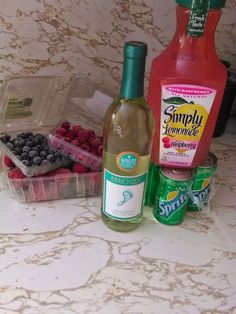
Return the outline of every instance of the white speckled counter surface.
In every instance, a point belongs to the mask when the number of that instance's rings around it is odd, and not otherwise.
[[[100,219],[100,198],[80,199],[29,204],[20,204],[10,198],[5,190],[0,190],[0,314],[37,314],[118,313],[205,314],[236,313],[236,203],[235,164],[236,158],[235,119],[231,119],[231,131],[213,142],[212,149],[219,158],[219,167],[222,178],[220,186],[212,202],[212,210],[207,213],[189,213],[182,225],[171,227],[156,223],[146,211],[146,218],[141,226],[131,233],[121,234],[110,230],[103,225]]]

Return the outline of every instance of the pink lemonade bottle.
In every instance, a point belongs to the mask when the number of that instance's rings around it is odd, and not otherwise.
[[[194,168],[202,164],[207,157],[225,86],[227,75],[225,67],[220,61],[215,50],[214,35],[216,27],[221,15],[221,8],[225,5],[225,0],[176,0],[177,4],[176,11],[177,25],[175,34],[166,50],[152,61],[149,90],[148,91],[148,101],[154,113],[156,128],[153,144],[152,155],[152,162],[157,165],[181,168]]]

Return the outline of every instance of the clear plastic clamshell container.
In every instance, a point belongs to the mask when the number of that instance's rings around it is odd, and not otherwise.
[[[2,155],[8,155],[19,169],[28,177],[24,178],[9,178],[6,168],[3,174],[5,184],[16,198],[21,202],[26,202],[67,198],[72,197],[99,196],[101,192],[100,176],[101,158],[57,138],[53,135],[60,121],[68,121],[73,125],[78,124],[85,128],[93,129],[96,133],[101,136],[104,115],[108,105],[112,102],[112,97],[100,87],[89,81],[75,78],[70,89],[69,93],[65,93],[66,88],[64,89],[59,86],[59,77],[49,76],[40,76],[20,77],[8,78],[3,84],[0,99],[0,133],[8,134],[15,138],[19,132],[28,132],[39,133],[46,136],[51,149],[55,149],[64,155],[65,158],[59,163],[54,163],[44,166],[25,166],[20,160],[16,160],[11,151],[2,141],[0,147]],[[75,173],[59,174],[55,176],[38,176],[52,171],[57,168],[66,167],[73,171],[73,164],[75,160],[81,163],[82,158],[82,164],[90,169],[88,173],[79,174]],[[66,185],[61,184],[64,178],[69,183]],[[61,141],[55,145],[54,139]],[[60,102],[60,95],[64,99]],[[70,162],[66,157],[70,156]]]
[[[17,179],[8,178],[7,173],[3,172],[2,177],[4,186],[10,191],[11,196],[17,200],[22,203],[45,201],[80,197],[99,196],[101,193],[101,172],[92,172],[83,174],[71,173],[62,174],[58,174],[54,176],[37,177],[15,178]]]
[[[0,140],[0,147],[4,154],[8,156],[13,162],[22,172],[25,176],[37,176],[54,170],[61,167],[68,167],[71,163],[70,158],[65,158],[58,154],[56,158],[52,158],[54,161],[45,160],[45,163],[40,164],[44,157],[38,156],[38,164],[32,163],[28,160],[24,160],[22,156],[23,150],[26,145],[27,139],[21,139],[24,144],[18,147],[13,145],[13,138],[14,142],[18,141],[16,135],[22,133],[31,131],[32,135],[39,133],[43,135],[45,139],[45,145],[49,146],[47,131],[44,124],[46,118],[50,107],[53,103],[56,90],[58,86],[58,77],[48,77],[15,77],[7,79],[4,83],[2,87],[0,102],[0,132],[11,136],[10,142],[5,143]],[[39,152],[39,148],[30,139],[29,141],[34,146],[28,149]],[[26,161],[31,165],[26,165],[21,161]],[[15,151],[19,149],[19,154]],[[39,140],[36,144],[40,144]],[[12,148],[8,147],[9,144]],[[54,153],[52,149],[50,150]]]
[[[65,108],[64,117],[70,124],[72,127],[79,124],[83,129],[91,129],[95,132],[97,136],[101,136],[104,116],[108,107],[112,102],[111,94],[97,86],[89,84],[87,80],[81,81],[77,79],[73,82],[67,101]],[[101,170],[102,164],[102,158],[77,146],[76,146],[71,143],[66,141],[62,138],[57,137],[55,134],[56,129],[60,127],[62,120],[54,130],[54,134],[50,134],[49,139],[52,146],[66,156],[69,155],[71,159],[95,171]]]

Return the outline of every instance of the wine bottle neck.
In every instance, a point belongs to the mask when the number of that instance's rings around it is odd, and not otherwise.
[[[120,91],[120,95],[122,98],[126,98],[131,99],[143,97],[144,89],[144,80],[145,62],[145,58],[125,58],[124,60],[123,71],[121,87]]]

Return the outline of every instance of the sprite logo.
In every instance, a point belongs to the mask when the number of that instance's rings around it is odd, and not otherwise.
[[[168,200],[164,201],[159,201],[159,215],[164,217],[167,219],[168,219],[180,208],[187,202],[189,198],[187,192],[183,192],[173,191],[168,194]],[[170,196],[174,195],[173,196],[173,197]]]
[[[207,185],[207,186],[200,190],[194,191],[193,192],[194,198],[195,198],[200,202],[204,200],[207,200],[207,196],[210,194],[211,188],[210,184]]]
[[[125,152],[120,154],[117,156],[117,165],[121,170],[130,171],[134,170],[137,166],[138,160],[138,155],[137,155],[134,153],[129,152]]]

